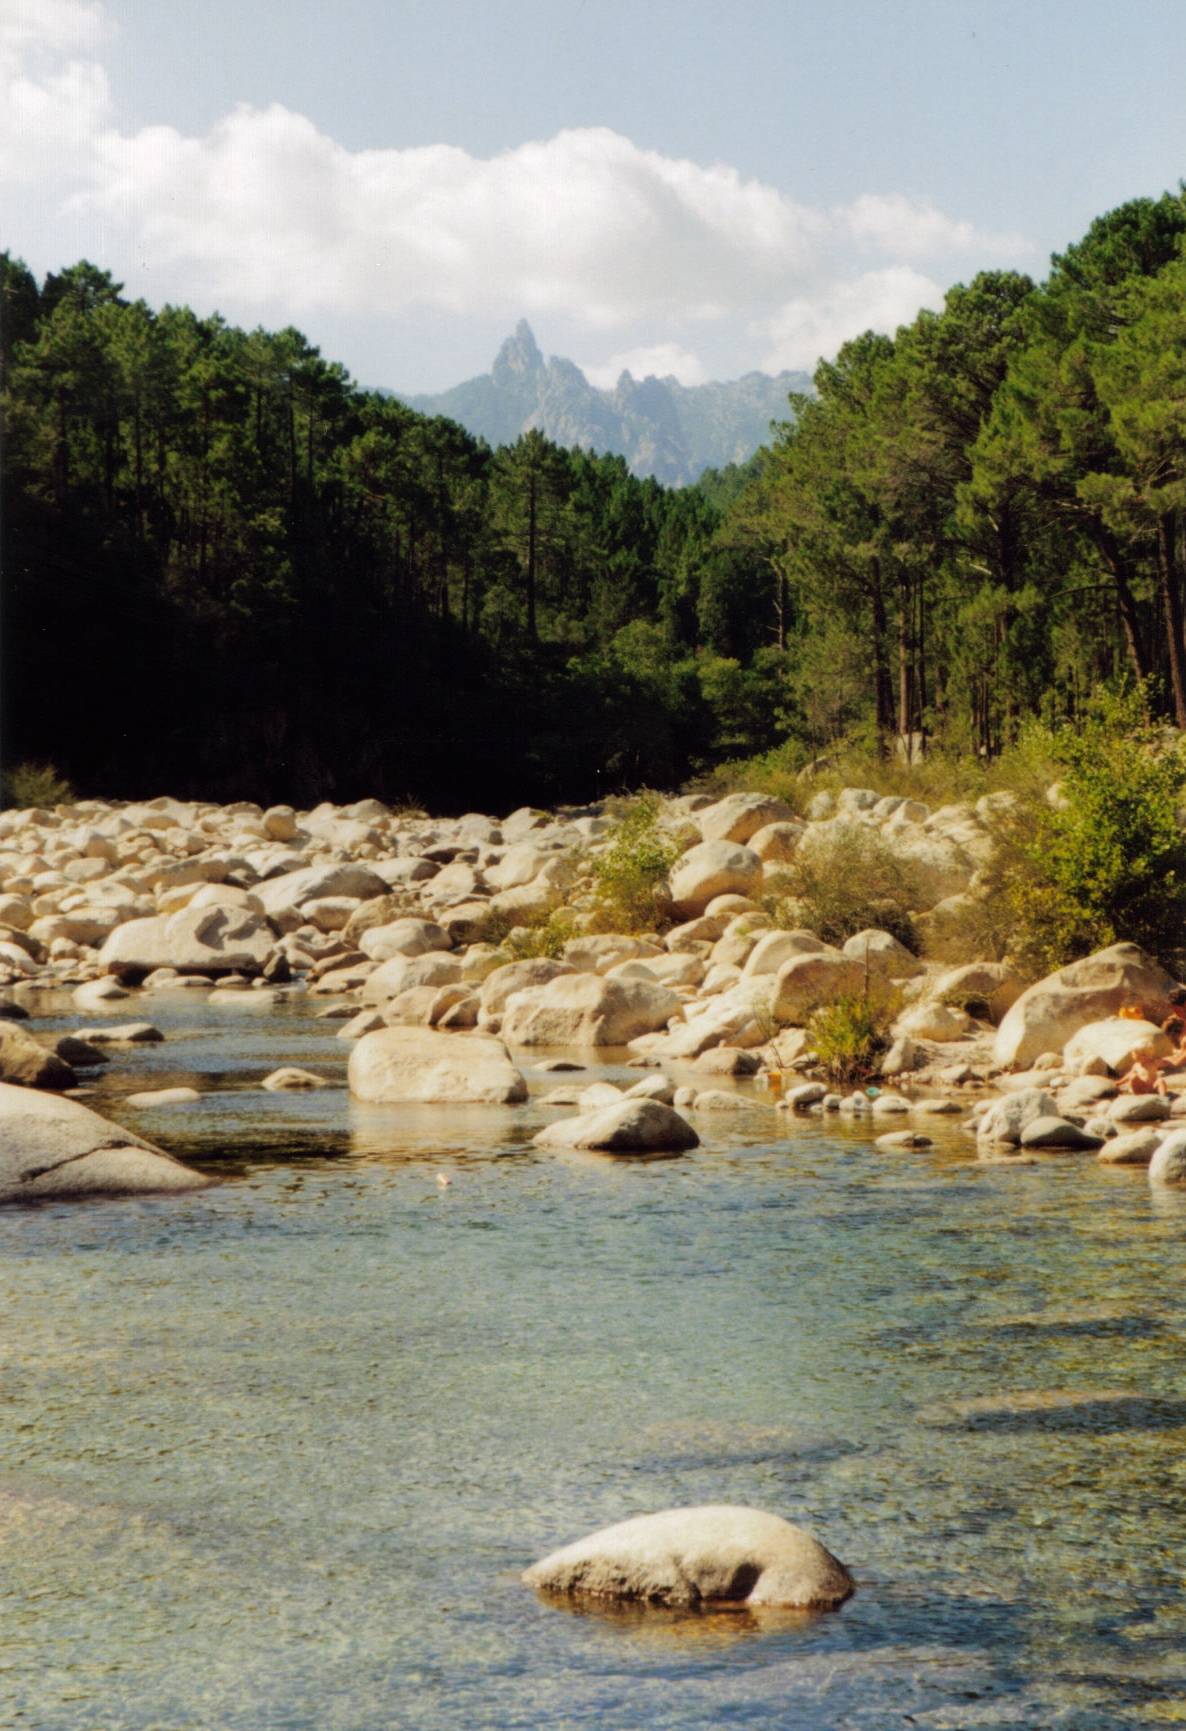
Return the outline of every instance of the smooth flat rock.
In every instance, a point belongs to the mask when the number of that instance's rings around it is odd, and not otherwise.
[[[152,1024],[145,1022],[132,1022],[87,1030],[87,1041],[93,1044],[125,1044],[160,1043],[165,1039],[163,1033]]]
[[[85,1195],[188,1191],[206,1187],[212,1181],[119,1125],[115,1125],[76,1101],[12,1085],[0,1084],[0,1203]]]
[[[144,1091],[126,1097],[124,1104],[139,1109],[148,1109],[185,1104],[201,1099],[199,1091],[189,1087],[177,1087],[164,1089]]]
[[[738,1604],[824,1610],[836,1608],[854,1592],[854,1581],[845,1566],[806,1532],[775,1515],[743,1506],[716,1505],[669,1510],[642,1516],[605,1528],[550,1554],[524,1573],[523,1582],[539,1591],[685,1607]]]

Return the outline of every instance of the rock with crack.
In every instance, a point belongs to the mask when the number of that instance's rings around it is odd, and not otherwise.
[[[0,1203],[87,1196],[190,1191],[207,1186],[212,1181],[141,1138],[74,1101],[9,1084],[0,1084]]]
[[[742,1506],[716,1505],[673,1509],[632,1519],[599,1531],[548,1555],[523,1574],[525,1584],[547,1593],[644,1602],[664,1606],[694,1607],[727,1604],[821,1610],[838,1608],[854,1591],[853,1579],[843,1564],[805,1531],[770,1513]]]

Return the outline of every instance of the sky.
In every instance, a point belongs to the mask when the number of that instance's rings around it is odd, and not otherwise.
[[[365,385],[434,392],[487,369],[502,339],[526,316],[543,350],[575,359],[596,383],[610,384],[622,367],[698,382],[756,370],[807,369],[865,328],[891,331],[981,269],[1012,268],[1041,278],[1052,254],[1082,234],[1094,216],[1132,197],[1175,188],[1186,171],[1186,0],[759,0],[285,0],[0,0],[0,243],[41,275],[86,255],[154,306],[180,301],[246,326],[294,324]]]

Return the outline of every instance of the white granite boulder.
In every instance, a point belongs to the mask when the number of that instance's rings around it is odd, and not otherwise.
[[[674,1509],[638,1517],[601,1530],[550,1554],[523,1574],[525,1584],[545,1592],[685,1607],[739,1604],[821,1610],[836,1608],[852,1594],[855,1585],[847,1569],[808,1533],[773,1514],[746,1507],[717,1505]]]

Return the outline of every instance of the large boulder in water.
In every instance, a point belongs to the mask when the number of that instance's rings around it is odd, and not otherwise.
[[[139,978],[161,968],[175,968],[179,973],[215,976],[225,973],[258,973],[267,964],[276,943],[276,934],[269,922],[253,910],[222,906],[187,907],[171,915],[134,919],[116,928],[105,942],[99,956],[100,966],[122,978]]]
[[[628,1155],[659,1152],[683,1152],[699,1145],[699,1137],[687,1120],[670,1106],[656,1099],[635,1096],[615,1102],[589,1112],[548,1125],[533,1138],[534,1145],[542,1148],[561,1147]]]
[[[439,1032],[427,1027],[401,1026],[380,1029],[364,1035],[353,1048],[348,1065],[349,1091],[360,1100],[377,1103],[488,1104],[519,1103],[528,1097],[525,1079],[515,1067],[502,1041],[489,1035]]]
[[[212,1181],[147,1142],[75,1101],[13,1085],[0,1084],[0,1203],[101,1194],[120,1194],[189,1191],[205,1187]]]
[[[1020,995],[999,1024],[992,1059],[999,1068],[1024,1067],[1045,1052],[1059,1052],[1076,1033],[1086,1025],[1114,1015],[1129,1005],[1161,1005],[1177,982],[1134,943],[1118,943],[1069,965],[1033,985]]]
[[[718,1505],[675,1509],[638,1517],[600,1530],[545,1557],[522,1575],[525,1584],[547,1592],[687,1607],[725,1603],[823,1610],[837,1608],[855,1588],[847,1568],[812,1537],[776,1515],[743,1506]]]

